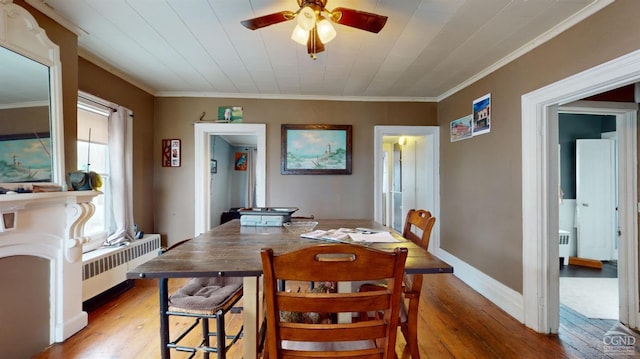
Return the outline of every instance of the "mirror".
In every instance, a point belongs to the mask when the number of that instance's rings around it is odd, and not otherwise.
[[[5,48],[0,48],[0,62],[4,65],[0,67],[0,154],[0,182],[7,183],[34,182],[50,182],[52,173],[50,125],[49,88],[49,68]]]
[[[32,16],[24,9],[12,3],[0,3],[0,28],[7,30],[0,33],[0,112],[0,186],[8,189],[27,188],[34,183],[64,184],[64,165],[61,105],[61,88],[59,50],[58,46],[51,42]]]

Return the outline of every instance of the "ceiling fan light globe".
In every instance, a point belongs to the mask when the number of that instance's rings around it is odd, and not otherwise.
[[[291,39],[297,43],[302,44],[300,45],[306,46],[308,40],[309,34],[310,33],[299,26],[296,26],[293,31],[292,36],[291,34]]]
[[[323,44],[327,44],[335,38],[337,33],[331,23],[326,19],[322,18],[317,25],[318,35]]]
[[[297,16],[297,22],[298,26],[307,31],[311,30],[315,26],[316,20],[316,15],[314,10],[310,6],[305,6],[300,11]]]

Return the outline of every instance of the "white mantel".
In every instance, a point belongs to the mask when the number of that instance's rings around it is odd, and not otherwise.
[[[83,233],[85,224],[94,212],[93,198],[102,193],[98,191],[70,191],[66,192],[28,193],[0,195],[0,220],[13,217],[16,221],[0,227],[0,259],[11,256],[35,256],[50,260],[50,343],[63,341],[86,326],[88,322],[87,313],[82,311],[82,244],[87,240]]]

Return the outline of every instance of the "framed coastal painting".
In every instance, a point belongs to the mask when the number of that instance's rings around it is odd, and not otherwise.
[[[39,182],[50,182],[52,179],[52,164],[51,159],[52,147],[50,133],[31,133],[27,134],[5,135],[0,136],[0,153],[2,158],[0,158],[0,183]]]
[[[281,126],[281,173],[287,175],[328,175],[351,174],[352,170],[352,125],[306,125],[286,124]]]

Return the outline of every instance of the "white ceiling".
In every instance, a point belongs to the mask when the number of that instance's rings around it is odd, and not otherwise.
[[[612,0],[328,0],[327,8],[345,7],[388,16],[387,25],[377,34],[335,24],[337,36],[314,61],[307,55],[306,48],[289,39],[296,21],[289,21],[252,31],[242,26],[239,21],[284,10],[297,11],[297,0],[44,0],[45,4],[78,31],[81,55],[157,96],[209,96],[271,98],[326,98],[341,99],[436,100],[454,92],[470,80],[480,77],[612,2]],[[32,5],[43,9],[42,0],[26,0]]]

